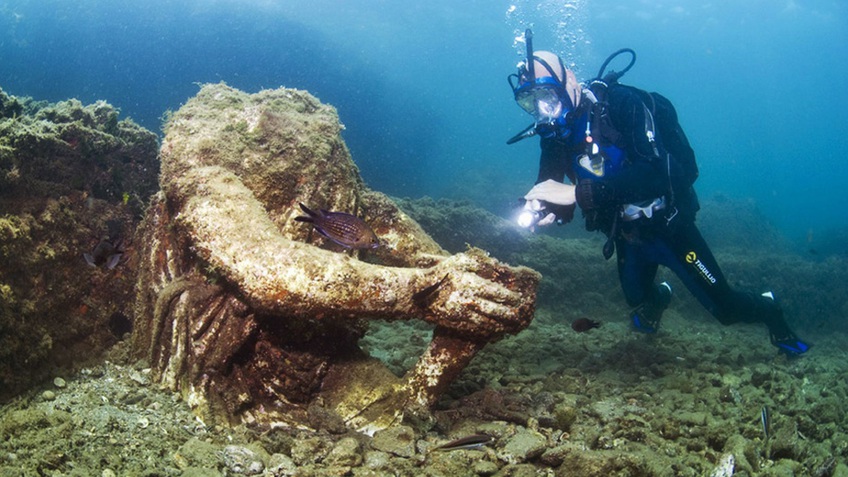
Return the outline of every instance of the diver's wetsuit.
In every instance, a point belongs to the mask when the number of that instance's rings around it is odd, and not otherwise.
[[[611,85],[606,93],[608,106],[602,116],[585,97],[575,115],[568,137],[543,137],[538,183],[551,178],[562,182],[566,175],[576,186],[577,203],[584,213],[587,230],[599,230],[613,238],[617,253],[619,277],[626,300],[633,307],[653,306],[656,317],[646,331],[654,331],[671,294],[662,295],[654,282],[659,264],[673,271],[700,302],[724,325],[740,322],[763,322],[768,326],[773,343],[797,340],[784,321],[782,311],[772,298],[735,291],[729,286],[714,257],[695,224],[695,216],[699,205],[692,185],[698,174],[693,151],[677,120],[676,113],[669,100],[623,85]],[[646,205],[656,198],[663,198],[664,204],[649,217],[625,220],[621,212],[626,204]],[[574,207],[553,206],[553,210],[563,222],[573,219]],[[645,133],[649,128],[656,134],[656,142],[652,144]],[[595,155],[587,140],[587,131],[598,148]],[[808,347],[801,341],[799,353]]]

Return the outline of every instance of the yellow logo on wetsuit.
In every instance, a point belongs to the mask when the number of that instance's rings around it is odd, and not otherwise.
[[[687,263],[694,265],[702,277],[711,284],[715,284],[717,280],[712,274],[708,268],[697,258],[697,254],[693,251],[691,251],[686,254],[685,259]]]

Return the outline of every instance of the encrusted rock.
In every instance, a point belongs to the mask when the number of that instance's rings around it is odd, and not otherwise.
[[[230,445],[225,447],[221,454],[225,465],[229,471],[237,474],[250,475],[256,475],[262,473],[265,468],[265,464],[258,453],[246,447],[233,445]]]
[[[540,474],[539,469],[530,464],[509,464],[500,469],[498,476],[499,475],[511,477],[538,477]]]
[[[183,444],[177,452],[173,456],[173,460],[179,469],[186,469],[190,467],[208,466],[212,466],[220,461],[219,454],[219,448],[212,444],[195,438],[191,438]]]
[[[800,445],[797,424],[794,420],[783,419],[778,424],[773,426],[774,435],[769,442],[769,457],[775,460],[782,459],[789,459],[796,460],[800,454],[802,446]]]
[[[735,467],[735,459],[734,455],[730,453],[725,453],[727,454],[722,455],[718,463],[711,473],[709,477],[730,477],[733,475]]]
[[[117,328],[110,327],[110,317],[131,315],[135,262],[130,239],[151,194],[156,191],[158,174],[158,136],[127,119],[119,119],[119,111],[103,101],[86,106],[75,99],[54,104],[9,96],[0,90],[0,271],[0,325],[3,341],[0,351],[0,402],[34,383],[47,380],[57,364],[68,367],[97,357],[118,339]],[[82,254],[92,252],[107,234],[128,244],[114,268],[88,266]]]
[[[395,426],[384,430],[377,432],[372,439],[371,446],[375,449],[402,457],[412,457],[415,453],[415,435],[413,429],[407,426]]]
[[[268,461],[267,470],[270,474],[279,477],[287,477],[296,475],[297,471],[297,466],[292,459],[284,454],[275,453],[271,455]]]
[[[560,403],[556,405],[552,422],[553,428],[566,432],[570,431],[571,427],[577,419],[578,413],[576,408],[566,403]]]
[[[487,460],[479,460],[473,464],[472,470],[476,475],[483,476],[493,475],[497,473],[499,469],[497,463]]]
[[[341,434],[346,431],[345,422],[339,414],[333,410],[317,405],[310,405],[307,410],[307,415],[310,427],[317,430],[323,430],[335,434]]]
[[[389,453],[381,451],[372,450],[365,453],[364,463],[364,467],[375,470],[380,470],[385,468],[389,465],[391,457]]]
[[[360,450],[359,442],[355,439],[350,437],[339,440],[324,460],[328,465],[344,467],[352,467],[360,465],[363,459]]]
[[[547,444],[547,440],[544,436],[537,432],[525,429],[522,429],[514,435],[510,437],[502,448],[498,450],[497,455],[499,459],[510,464],[522,463],[540,456],[546,448]]]
[[[546,449],[540,457],[540,461],[551,467],[557,467],[562,464],[568,454],[572,452],[579,451],[573,444],[564,444],[558,446]]]
[[[291,457],[295,464],[299,466],[320,462],[330,451],[332,443],[327,440],[320,437],[309,437],[296,440],[291,449]]]

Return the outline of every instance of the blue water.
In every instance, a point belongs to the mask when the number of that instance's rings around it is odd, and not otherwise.
[[[0,1],[0,88],[12,94],[54,101],[75,97],[87,103],[103,98],[146,127],[158,132],[163,112],[176,109],[197,91],[197,83],[222,81],[248,91],[284,86],[305,89],[338,108],[351,152],[369,186],[393,195],[466,197],[493,210],[501,210],[531,187],[536,175],[538,144],[534,138],[508,147],[504,141],[529,123],[529,118],[513,103],[506,79],[521,57],[515,37],[527,27],[534,28],[536,48],[554,50],[567,59],[582,80],[594,76],[605,56],[624,46],[636,49],[639,61],[622,82],[661,92],[673,100],[698,157],[702,175],[696,185],[702,198],[720,195],[755,201],[767,217],[791,238],[814,236],[848,225],[848,138],[848,93],[845,86],[848,69],[848,12],[840,0],[718,0],[699,2],[584,0],[561,1],[435,0],[429,2],[314,0],[307,1],[221,0],[123,2],[82,0]]]

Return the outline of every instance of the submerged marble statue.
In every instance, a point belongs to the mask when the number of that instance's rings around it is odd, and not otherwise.
[[[369,433],[396,423],[405,413],[425,411],[485,344],[526,328],[532,318],[539,275],[530,269],[502,264],[476,249],[450,257],[386,196],[366,188],[340,136],[341,127],[335,110],[302,91],[281,88],[249,95],[222,85],[208,85],[169,119],[161,152],[161,192],[155,197],[138,234],[140,270],[132,346],[136,356],[148,360],[156,380],[183,395],[201,417],[210,421],[321,428],[320,416],[332,416],[347,427]],[[359,349],[357,344],[372,319],[393,320],[422,319],[434,325],[433,341],[408,374],[401,379]],[[294,218],[303,214],[299,203],[326,210],[349,212],[365,219],[379,239],[379,247],[352,254]]]

